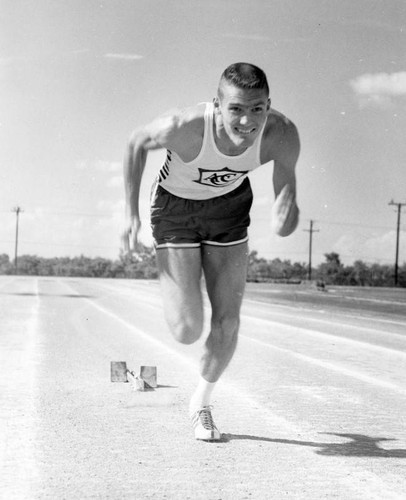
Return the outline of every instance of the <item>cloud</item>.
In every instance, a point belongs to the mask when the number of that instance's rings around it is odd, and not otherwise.
[[[103,172],[110,173],[114,173],[121,172],[122,168],[122,162],[118,161],[98,160],[93,160],[83,159],[76,162],[76,169],[84,171],[97,170]]]
[[[120,60],[133,61],[143,59],[144,56],[136,54],[120,53],[108,53],[103,57],[110,59]]]
[[[121,172],[122,168],[122,163],[118,161],[105,161],[99,160],[95,162],[95,167],[99,170],[106,172]]]
[[[378,262],[382,264],[390,264],[394,261],[395,253],[396,231],[392,230],[379,235],[372,235],[368,237],[360,235],[351,235],[349,234],[341,236],[333,246],[333,251],[339,253],[343,258],[342,260],[351,263],[357,260],[362,260],[369,263]],[[406,234],[403,230],[400,235],[401,240],[406,238]]]
[[[99,201],[96,206],[97,210],[103,211],[106,212],[113,214],[120,215],[124,213],[125,205],[124,201],[125,200],[121,199],[117,201],[101,200]]]
[[[115,188],[119,187],[124,189],[124,184],[123,177],[122,175],[118,175],[110,178],[107,183],[107,187],[114,188]]]
[[[392,104],[394,98],[406,96],[406,70],[405,72],[368,74],[360,75],[355,79],[350,81],[350,86],[358,97],[361,106],[374,105],[381,107],[386,107]]]

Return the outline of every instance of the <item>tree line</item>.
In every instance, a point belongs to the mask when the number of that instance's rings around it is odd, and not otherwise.
[[[81,255],[77,257],[47,258],[31,255],[23,255],[18,258],[17,263],[10,261],[7,254],[0,254],[0,274],[10,275],[14,274],[44,276],[62,276],[103,278],[156,279],[158,275],[153,248],[142,245],[137,253],[130,255],[121,254],[115,261],[100,257],[92,258]],[[324,285],[369,286],[394,286],[394,271],[393,266],[377,264],[367,264],[360,260],[355,261],[352,265],[343,265],[338,254],[333,252],[325,255],[325,261],[311,270],[311,279]],[[254,250],[249,255],[247,280],[257,282],[284,282],[289,283],[306,281],[309,276],[309,270],[307,264],[278,259],[269,260],[259,257],[258,252]],[[406,288],[406,262],[398,270],[398,285]]]

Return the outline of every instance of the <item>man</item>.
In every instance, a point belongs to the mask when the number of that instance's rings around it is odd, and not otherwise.
[[[298,133],[293,123],[270,107],[269,90],[266,76],[262,70],[251,64],[237,63],[228,67],[221,76],[217,97],[211,102],[166,114],[133,133],[129,142],[124,165],[126,204],[126,228],[123,234],[125,251],[136,248],[140,222],[138,203],[141,180],[149,149],[166,148],[167,156],[155,183],[151,200],[151,221],[166,318],[171,331],[177,341],[186,344],[194,343],[202,335],[203,321],[203,307],[201,287],[201,277],[203,272],[212,311],[210,332],[206,341],[200,367],[200,381],[191,399],[189,409],[196,439],[207,440],[219,440],[221,436],[214,423],[211,412],[210,397],[216,383],[230,361],[236,348],[240,319],[240,309],[244,291],[247,271],[249,213],[252,202],[252,194],[247,175],[249,171],[274,160],[273,186],[276,199],[272,209],[272,228],[279,236],[288,236],[297,228],[299,211],[296,202],[296,188],[295,167],[300,149]]]

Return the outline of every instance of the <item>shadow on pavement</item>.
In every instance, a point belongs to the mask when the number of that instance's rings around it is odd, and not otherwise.
[[[358,434],[322,433],[323,434],[337,436],[350,439],[350,442],[340,443],[327,443],[271,438],[247,435],[229,434],[223,434],[221,441],[226,443],[235,440],[249,440],[273,443],[277,443],[311,447],[320,449],[315,452],[320,455],[331,456],[377,457],[388,458],[406,458],[406,449],[391,449],[387,450],[379,447],[378,443],[385,441],[393,441],[396,439],[384,438],[375,438]]]

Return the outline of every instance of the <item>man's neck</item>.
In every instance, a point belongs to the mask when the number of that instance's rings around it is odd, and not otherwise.
[[[213,135],[216,146],[219,151],[223,154],[229,156],[238,156],[244,153],[248,148],[235,145],[230,139],[223,127],[220,119],[215,117],[213,121]]]

